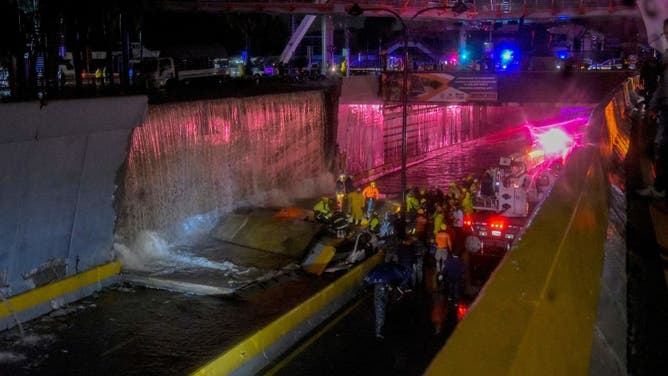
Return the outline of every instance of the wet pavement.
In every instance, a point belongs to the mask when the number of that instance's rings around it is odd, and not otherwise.
[[[394,290],[388,306],[384,334],[384,339],[376,339],[374,332],[374,324],[373,289],[326,324],[311,338],[296,347],[291,353],[267,369],[264,374],[273,375],[422,375],[438,351],[442,348],[458,322],[464,315],[473,297],[468,295],[459,305],[450,305],[447,301],[447,293],[442,286],[435,283],[433,262],[430,258],[426,262],[424,283],[413,291],[402,295]],[[478,268],[473,279],[477,283],[472,291],[478,291],[498,264],[501,258],[488,258],[481,264],[482,259],[477,259]]]

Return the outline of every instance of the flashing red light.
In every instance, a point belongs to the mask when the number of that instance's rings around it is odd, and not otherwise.
[[[472,226],[473,222],[471,217],[467,217],[465,218],[464,219],[464,225],[467,226]]]
[[[458,321],[462,319],[466,314],[468,310],[468,307],[465,305],[461,303],[457,305],[457,319]]]
[[[491,218],[489,222],[489,226],[491,229],[498,230],[503,230],[507,227],[507,222],[505,218],[501,217],[494,217],[496,218]]]

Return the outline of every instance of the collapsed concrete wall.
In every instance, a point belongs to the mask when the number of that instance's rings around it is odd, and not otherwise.
[[[6,298],[56,281],[110,261],[115,217],[113,207],[116,175],[126,156],[130,133],[141,122],[147,107],[147,97],[124,97],[59,101],[54,101],[43,107],[35,103],[0,104],[0,257],[0,289]]]

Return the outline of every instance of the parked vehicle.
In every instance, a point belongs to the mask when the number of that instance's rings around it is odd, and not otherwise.
[[[620,70],[624,68],[623,63],[621,59],[613,58],[614,59],[609,59],[601,63],[595,64],[593,64],[589,66],[589,70]]]

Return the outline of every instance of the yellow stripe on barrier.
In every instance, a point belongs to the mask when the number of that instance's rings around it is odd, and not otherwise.
[[[121,262],[115,261],[66,278],[51,284],[36,288],[21,294],[9,298],[6,303],[0,305],[0,318],[7,317],[13,313],[17,313],[34,307],[47,302],[58,297],[72,292],[87,286],[101,281],[119,273],[121,269]]]
[[[208,364],[197,370],[191,375],[226,375],[232,372],[261,353],[281,338],[289,333],[300,324],[319,312],[329,304],[346,292],[358,286],[369,270],[383,259],[383,253],[377,253],[370,258],[347,273],[322,290],[265,327],[241,342]]]
[[[488,282],[475,305],[461,322],[445,346],[431,363],[426,374],[431,375],[453,374],[470,375],[588,375],[594,324],[599,294],[607,223],[607,186],[601,164],[593,147],[573,153],[556,186],[516,248],[511,250]]]

